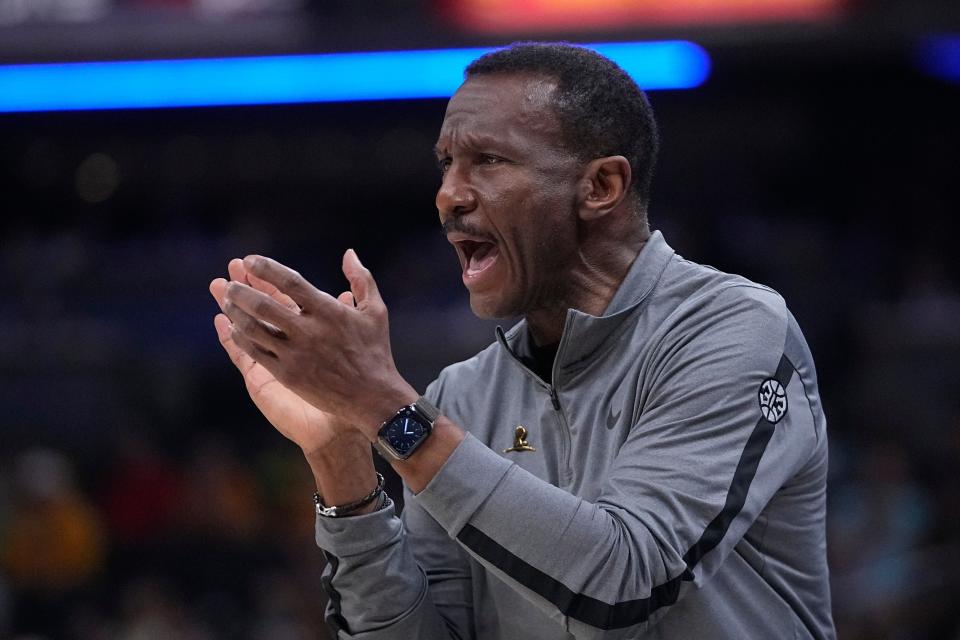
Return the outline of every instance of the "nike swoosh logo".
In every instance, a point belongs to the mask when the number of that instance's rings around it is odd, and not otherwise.
[[[615,414],[611,408],[611,412],[607,415],[606,425],[607,430],[613,430],[616,426],[622,411],[622,410],[618,408]]]

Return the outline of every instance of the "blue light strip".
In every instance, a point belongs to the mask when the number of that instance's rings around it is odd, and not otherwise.
[[[920,65],[926,73],[949,82],[960,83],[960,36],[939,36],[929,38],[920,45],[919,54]]]
[[[430,98],[449,97],[462,81],[463,69],[469,62],[494,48],[377,52],[234,58],[8,65],[0,67],[0,112],[155,108]],[[687,41],[660,41],[585,45],[617,61],[645,90],[694,88],[706,80],[710,71],[710,58],[700,46]]]

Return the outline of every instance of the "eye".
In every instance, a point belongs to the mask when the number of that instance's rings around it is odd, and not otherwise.
[[[439,170],[441,174],[446,173],[450,166],[452,162],[451,158],[447,157],[442,157],[437,159],[437,165]]]
[[[479,164],[490,165],[497,164],[503,162],[503,158],[494,155],[488,154],[480,154],[479,159]]]

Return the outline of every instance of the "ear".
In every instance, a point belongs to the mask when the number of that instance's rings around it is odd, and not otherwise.
[[[591,161],[586,167],[581,182],[579,209],[580,218],[586,221],[598,219],[615,210],[627,196],[632,180],[630,164],[625,157],[617,155],[600,158]]]

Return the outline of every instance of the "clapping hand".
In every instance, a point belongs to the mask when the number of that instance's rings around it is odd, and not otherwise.
[[[343,257],[343,271],[351,288],[335,298],[311,285],[299,273],[271,259],[255,255],[229,262],[230,282],[218,277],[209,288],[224,313],[215,318],[216,331],[227,353],[243,375],[249,395],[271,423],[306,452],[323,447],[346,431],[356,430],[372,442],[380,425],[400,407],[413,401],[419,394],[397,373],[390,346],[387,310],[371,274],[362,264],[351,249]]]

